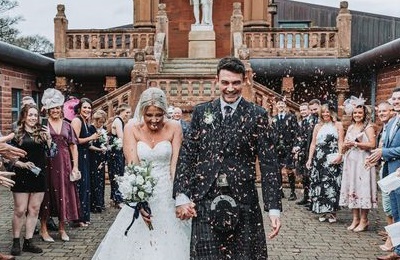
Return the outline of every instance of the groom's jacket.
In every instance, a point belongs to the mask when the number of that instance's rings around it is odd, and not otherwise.
[[[262,188],[265,210],[274,209],[282,210],[279,190],[280,184],[277,177],[278,169],[273,137],[273,131],[268,122],[267,112],[259,106],[248,102],[242,98],[232,116],[232,122],[228,127],[224,122],[221,110],[220,99],[205,103],[196,106],[193,113],[189,135],[184,140],[180,152],[174,182],[174,197],[181,193],[186,195],[195,202],[203,199],[209,191],[219,174],[226,173],[233,199],[245,204],[259,203],[255,184],[256,174],[256,158],[259,159],[262,181]]]

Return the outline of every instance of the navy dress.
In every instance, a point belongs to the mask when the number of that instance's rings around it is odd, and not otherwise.
[[[82,213],[80,222],[90,222],[90,179],[90,158],[89,149],[90,143],[85,143],[83,144],[78,144],[78,156],[79,154],[78,163],[78,167],[81,174],[81,179],[77,181],[77,185]],[[91,135],[89,131],[88,126],[82,118],[79,115],[78,118],[81,122],[81,128],[79,138],[86,138]]]
[[[113,145],[110,151],[109,164],[109,172],[108,170],[111,189],[111,193],[110,198],[114,203],[118,204],[123,202],[122,196],[120,191],[118,189],[118,184],[115,178],[117,176],[123,176],[124,172],[125,163],[125,159],[123,153],[123,149],[118,149],[115,147]],[[118,138],[117,135],[112,134],[110,140],[110,144],[111,144]],[[119,117],[116,117],[115,120],[120,120],[122,124],[122,128],[124,128],[124,124],[123,120]]]
[[[91,212],[98,213],[105,210],[104,196],[105,190],[105,166],[107,158],[107,154],[99,151],[90,150],[90,160],[91,170],[90,174],[91,184]],[[92,142],[92,146],[94,146],[97,148],[101,148],[101,143],[98,139]],[[89,128],[90,135],[97,132],[96,128],[92,124]]]

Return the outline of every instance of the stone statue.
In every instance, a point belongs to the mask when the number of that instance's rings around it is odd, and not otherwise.
[[[207,25],[212,25],[212,10],[213,0],[190,0],[190,4],[193,5],[193,11],[195,19],[195,25],[200,25],[198,24]],[[200,4],[201,6],[201,11],[202,15],[201,22],[200,24]]]

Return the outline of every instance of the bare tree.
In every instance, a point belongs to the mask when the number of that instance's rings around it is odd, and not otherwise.
[[[46,53],[53,52],[54,48],[52,43],[45,37],[40,35],[34,35],[30,36],[23,36],[16,39],[14,44],[22,48],[38,53]]]

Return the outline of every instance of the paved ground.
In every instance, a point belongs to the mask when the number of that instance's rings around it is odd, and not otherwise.
[[[283,226],[278,237],[268,242],[269,260],[280,259],[375,259],[377,255],[381,255],[378,245],[383,243],[376,233],[384,227],[385,218],[380,209],[370,213],[370,227],[368,231],[357,233],[346,231],[351,219],[349,210],[341,210],[338,215],[339,220],[336,224],[319,223],[317,217],[302,207],[283,199],[284,212],[282,220]],[[111,208],[107,205],[107,211],[101,214],[92,214],[92,225],[86,228],[68,228],[71,242],[62,242],[57,235],[57,231],[50,234],[56,239],[56,243],[47,243],[40,241],[39,236],[33,237],[44,250],[42,254],[23,253],[18,259],[46,260],[55,259],[60,260],[91,259],[98,245],[116,216],[118,210]],[[12,199],[11,193],[0,186],[0,252],[9,252],[12,238],[11,233]],[[265,217],[265,222],[268,232],[269,222]],[[297,193],[300,197],[300,189]],[[107,194],[109,191],[107,186]]]

